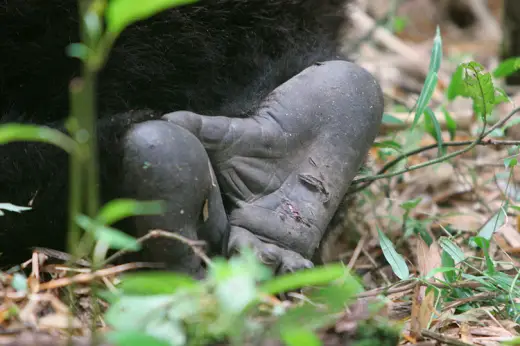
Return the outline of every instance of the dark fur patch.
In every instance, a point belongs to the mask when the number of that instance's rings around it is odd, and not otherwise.
[[[99,126],[103,189],[106,199],[113,196],[110,183],[117,175],[119,153],[118,138],[132,123],[155,117],[165,112],[185,109],[211,115],[246,116],[255,110],[261,100],[273,89],[313,63],[338,58],[337,43],[339,30],[345,23],[345,0],[203,0],[196,4],[170,10],[138,23],[124,31],[111,53],[109,61],[99,78],[99,114],[102,119]],[[78,62],[65,55],[65,46],[78,41],[76,0],[3,0],[0,4],[0,123],[19,121],[59,126],[68,114],[68,83],[78,70]],[[66,155],[51,146],[39,144],[17,143],[0,147],[0,201],[26,205],[33,199],[34,210],[20,215],[9,214],[0,218],[0,251],[10,255],[17,254],[21,247],[38,245],[60,247],[65,229],[68,168]]]

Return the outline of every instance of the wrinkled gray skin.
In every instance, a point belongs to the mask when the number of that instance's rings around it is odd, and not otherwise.
[[[259,258],[276,272],[281,273],[312,267],[311,258],[323,237],[327,226],[361,165],[378,132],[383,111],[383,98],[379,85],[367,71],[352,63],[344,61],[328,61],[308,68],[273,91],[255,115],[249,118],[212,117],[181,111],[164,115],[163,120],[150,121],[136,125],[125,138],[125,157],[124,164],[126,184],[137,188],[129,194],[140,198],[163,199],[168,203],[165,215],[137,218],[138,228],[144,231],[156,228],[177,232],[192,239],[200,239],[208,242],[211,252],[231,255],[245,246],[253,248]],[[199,273],[201,269],[201,262],[188,247],[177,242],[161,240],[148,244],[146,260],[166,262],[171,269]],[[207,213],[203,212],[205,200],[209,201]],[[225,210],[221,194],[227,202]]]

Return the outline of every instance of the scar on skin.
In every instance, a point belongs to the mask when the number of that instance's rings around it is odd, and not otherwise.
[[[298,176],[301,182],[309,188],[315,191],[318,191],[321,195],[321,202],[325,204],[326,203],[330,200],[330,195],[326,188],[321,180],[310,174],[304,173],[302,174],[298,174]]]

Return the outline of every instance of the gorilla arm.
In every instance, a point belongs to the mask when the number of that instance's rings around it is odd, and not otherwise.
[[[329,61],[311,66],[276,89],[268,96],[256,114],[249,118],[209,117],[189,112],[176,112],[165,115],[164,119],[187,129],[199,139],[207,151],[217,177],[222,192],[229,202],[228,210],[231,228],[227,252],[232,253],[244,246],[253,247],[259,258],[279,272],[291,271],[312,266],[309,260],[317,248],[331,219],[363,161],[378,132],[383,110],[383,98],[379,85],[367,71],[354,64],[344,61]]]

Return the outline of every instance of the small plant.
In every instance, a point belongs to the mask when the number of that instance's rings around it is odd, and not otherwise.
[[[141,273],[124,276],[116,294],[111,293],[104,295],[112,304],[105,316],[106,322],[115,330],[107,336],[111,341],[121,345],[204,345],[214,341],[228,340],[234,345],[242,345],[247,341],[268,337],[283,340],[286,345],[322,345],[314,331],[334,323],[338,316],[362,289],[360,283],[341,265],[331,265],[276,277],[271,277],[271,271],[259,263],[252,252],[245,250],[242,254],[229,260],[217,259],[210,265],[207,278],[202,281],[194,281],[191,277],[173,273]],[[306,292],[306,300],[291,308],[271,296],[304,287],[313,287]]]

